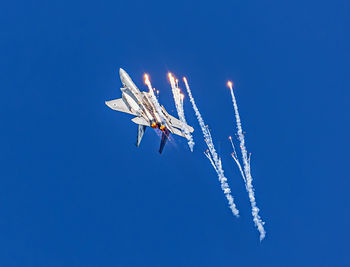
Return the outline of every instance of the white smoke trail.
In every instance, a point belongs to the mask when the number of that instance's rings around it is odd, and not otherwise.
[[[190,132],[187,127],[183,127],[184,129],[184,133],[188,141],[188,144],[190,148],[191,152],[193,152],[193,148],[195,144],[192,134]],[[183,102],[184,96],[182,93],[180,96],[180,102],[179,109],[180,107],[180,112],[179,116],[180,120],[181,121],[185,124],[187,124],[187,122],[185,118],[184,111]]]
[[[254,193],[254,189],[252,184],[252,180],[250,165],[250,155],[248,159],[246,147],[245,146],[245,141],[242,128],[240,117],[236,100],[233,91],[232,83],[228,81],[228,86],[229,86],[232,98],[234,108],[237,127],[238,138],[240,142],[240,146],[241,150],[245,180],[246,189],[248,193],[251,204],[252,210],[253,220],[260,234],[260,241],[265,238],[266,232],[263,225],[265,224],[259,215],[259,209],[256,204]],[[239,161],[235,159],[236,163]]]
[[[175,105],[178,115],[179,118],[183,125],[187,125],[187,122],[185,118],[183,104],[183,95],[180,90],[178,86],[178,81],[173,77],[171,73],[168,74],[171,86],[174,99]],[[191,152],[193,152],[194,143],[192,135],[189,131],[187,127],[183,126],[182,128],[181,126],[181,130],[185,136],[188,141],[189,149],[190,147]]]
[[[209,149],[204,153],[210,161],[214,168],[217,173],[219,180],[221,184],[221,187],[228,201],[230,209],[235,216],[239,217],[239,212],[234,202],[234,198],[232,197],[230,188],[227,182],[227,178],[224,176],[224,172],[222,168],[221,160],[218,156],[213,143],[209,129],[205,124],[203,119],[196,105],[186,78],[184,77],[183,79],[185,83],[188,94],[194,110],[202,131],[204,136],[205,141]]]

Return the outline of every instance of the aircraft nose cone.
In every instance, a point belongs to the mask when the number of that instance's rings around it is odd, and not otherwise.
[[[119,72],[120,76],[125,76],[126,72],[121,68],[120,67]]]

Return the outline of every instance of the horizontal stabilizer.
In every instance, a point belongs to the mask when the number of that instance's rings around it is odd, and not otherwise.
[[[142,117],[136,117],[132,119],[133,122],[137,124],[146,126],[150,126],[150,123],[147,121]]]

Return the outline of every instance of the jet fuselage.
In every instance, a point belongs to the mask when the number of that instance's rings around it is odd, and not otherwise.
[[[163,131],[167,128],[172,132],[172,130],[168,122],[161,109],[161,114],[160,115],[148,92],[141,92],[134,83],[128,74],[122,69],[120,69],[120,78],[123,85],[121,89],[122,93],[122,98],[124,102],[129,109],[145,119],[149,123],[152,128],[158,128]]]

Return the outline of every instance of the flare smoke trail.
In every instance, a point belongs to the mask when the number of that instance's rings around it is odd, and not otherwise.
[[[178,87],[177,79],[175,83],[175,79],[170,72],[169,74],[168,74],[168,75],[170,82],[174,99],[175,105],[180,121],[185,125],[187,124],[184,113],[183,104],[183,99],[184,95],[183,95]],[[191,152],[193,152],[194,143],[192,135],[186,127],[182,127],[181,130],[185,136],[188,141],[189,149],[190,147]]]
[[[260,241],[264,239],[266,234],[264,227],[264,223],[259,215],[259,209],[256,204],[254,193],[254,189],[252,184],[252,180],[250,165],[250,155],[248,159],[246,147],[245,146],[245,141],[242,128],[240,117],[237,104],[236,99],[234,95],[232,83],[228,81],[228,86],[229,86],[232,98],[234,109],[237,127],[238,138],[240,142],[240,146],[241,150],[243,164],[245,183],[246,189],[248,193],[251,204],[252,210],[253,220],[260,233]],[[239,167],[240,167],[237,157],[236,159],[233,157]],[[242,176],[243,174],[240,168]]]
[[[239,217],[239,212],[234,202],[234,198],[232,197],[230,188],[227,182],[227,178],[224,176],[224,172],[221,164],[221,160],[218,156],[213,143],[211,135],[209,129],[205,124],[203,119],[196,105],[186,78],[184,77],[183,79],[191,102],[197,118],[204,136],[206,143],[209,149],[204,153],[211,163],[217,173],[219,180],[221,184],[221,187],[228,201],[230,209],[235,216]]]
[[[156,109],[157,113],[155,113],[155,115],[158,121],[164,123],[165,123],[165,119],[164,119],[162,111],[159,103],[153,91],[154,90],[149,79],[149,77],[146,73],[144,76],[145,80],[145,84],[147,85],[149,89],[149,93],[151,97],[151,99]],[[160,118],[158,115],[158,113],[161,116]]]

